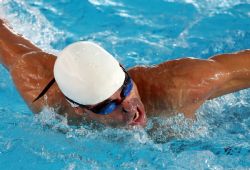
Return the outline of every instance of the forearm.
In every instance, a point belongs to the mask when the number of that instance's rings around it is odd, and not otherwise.
[[[0,18],[0,60],[3,65],[8,69],[23,55],[28,53],[37,51],[41,51],[41,49],[40,49],[20,35],[17,34],[7,26]]]
[[[212,57],[210,59],[215,61],[220,64],[225,68],[226,72],[225,74],[228,74],[229,79],[228,80],[225,84],[216,91],[211,97],[212,98],[213,98],[229,93],[233,92],[250,87],[250,50],[244,50],[246,51],[241,51],[237,53],[229,54],[225,54]]]

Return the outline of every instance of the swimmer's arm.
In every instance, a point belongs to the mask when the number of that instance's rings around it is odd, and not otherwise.
[[[171,115],[174,113],[184,113],[186,117],[193,118],[195,117],[194,112],[207,100],[250,87],[250,49],[233,54],[226,54],[214,56],[207,60],[204,60],[192,58],[184,58],[165,62],[153,67],[144,67],[138,66],[130,69],[129,72],[131,76],[136,83],[143,102],[148,113],[154,115],[158,111],[164,110],[164,115]]]
[[[214,56],[206,60],[194,59],[186,58],[174,61],[171,68],[171,64],[168,64],[170,68],[170,78],[174,83],[172,88],[177,90],[169,91],[171,95],[169,96],[175,96],[170,99],[170,102],[175,109],[179,112],[184,113],[186,117],[193,118],[195,112],[206,100],[211,99],[240,90],[245,89],[250,87],[250,50],[246,50],[232,54],[225,54]]]
[[[44,52],[22,36],[14,32],[0,19],[0,62],[7,68],[10,73],[14,83],[19,92],[33,112],[40,112],[42,108],[46,105],[51,107],[58,108],[62,102],[63,97],[56,84],[53,85],[43,97],[35,102],[33,101],[40,93],[48,83],[53,77],[53,68],[56,57],[54,55]]]
[[[42,50],[37,47],[29,41],[27,40],[22,36],[16,33],[1,19],[0,20],[0,62],[9,70],[12,65],[17,61],[18,61],[20,57],[26,54],[34,52],[41,52]]]
[[[229,77],[227,81],[226,81],[221,85],[217,89],[210,97],[209,99],[212,99],[223,95],[226,94],[238,91],[238,90],[245,89],[250,87],[250,50],[244,50],[246,51],[241,51],[236,53],[230,54],[224,54],[215,56],[210,58],[210,60],[212,60],[221,65],[224,69],[223,75],[224,74],[226,75],[225,76]]]

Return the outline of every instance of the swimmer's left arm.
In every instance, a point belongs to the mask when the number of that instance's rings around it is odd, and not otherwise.
[[[210,60],[212,60],[221,65],[221,66],[227,71],[223,73],[230,78],[226,81],[211,95],[209,99],[211,99],[217,97],[243,89],[249,88],[250,86],[250,50],[244,50],[246,51],[241,51],[236,53],[230,54],[224,54],[215,56],[210,58]]]
[[[163,108],[165,114],[179,113],[179,112],[183,113],[188,117],[193,118],[195,112],[200,106],[203,103],[207,100],[250,87],[250,50],[243,51],[233,54],[226,54],[214,56],[207,60],[191,58],[184,58],[165,62],[153,67],[136,67],[130,70],[129,72],[139,88],[139,92],[145,105],[147,111],[154,113],[156,108],[159,110]],[[152,86],[145,86],[148,82]],[[155,100],[155,103],[151,102]]]
[[[172,94],[170,87],[169,93],[171,97],[170,101],[170,105],[178,112],[184,113],[186,117],[193,118],[196,110],[207,100],[211,99],[240,90],[245,89],[250,87],[250,50],[246,50],[235,53],[218,55],[212,57],[207,60],[194,59],[186,58],[174,61],[171,68],[171,62],[164,64],[169,66],[170,70],[170,75],[168,79],[173,81]]]

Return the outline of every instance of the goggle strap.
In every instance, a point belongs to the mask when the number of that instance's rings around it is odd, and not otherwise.
[[[34,102],[41,98],[49,89],[55,82],[55,78],[53,78],[46,86],[42,91],[33,101]]]
[[[77,102],[76,102],[73,100],[64,95],[67,100],[73,104],[81,107],[86,107],[84,105],[80,104]]]

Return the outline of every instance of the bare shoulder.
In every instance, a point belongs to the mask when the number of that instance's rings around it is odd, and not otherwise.
[[[41,52],[31,52],[26,54],[21,57],[15,62],[10,69],[10,73],[15,84],[20,93],[29,106],[36,112],[40,109],[42,104],[43,104],[43,101],[39,101],[35,103],[33,103],[33,101],[36,97],[53,77],[53,68],[56,57],[53,55],[43,52],[39,51]]]
[[[140,79],[144,78],[146,81],[152,79],[156,82],[158,81],[167,80],[164,82],[173,82],[175,85],[178,84],[178,87],[185,84],[190,83],[195,86],[197,84],[205,80],[208,81],[212,81],[215,76],[224,75],[225,70],[223,66],[219,63],[213,60],[201,59],[199,59],[191,57],[185,57],[187,58],[183,58],[164,62],[160,64],[152,66],[137,66],[130,69],[129,68],[129,73],[131,74],[133,78]]]
[[[154,78],[155,75],[152,68],[154,67],[150,66],[136,66],[134,67],[129,69],[128,72],[131,77],[135,83],[136,83],[139,88],[139,91],[143,89],[143,85],[146,83],[147,84],[149,84],[150,78],[151,77],[153,76]]]
[[[188,58],[183,58],[164,62],[160,64],[153,66],[149,67],[145,67],[141,66],[132,68],[129,73],[132,73],[132,78],[135,78],[136,84],[138,85],[138,89],[146,108],[150,112],[163,112],[170,115],[171,114],[180,112],[184,113],[188,117],[194,117],[194,112],[213,92],[217,87],[224,83],[227,78],[223,76],[225,75],[224,70],[222,66],[216,62],[212,60],[206,60],[187,57]]]
[[[129,74],[133,77],[137,76],[141,74],[143,74],[149,70],[150,70],[151,67],[150,66],[146,66],[140,65],[142,66],[135,66],[131,68],[128,69]]]

